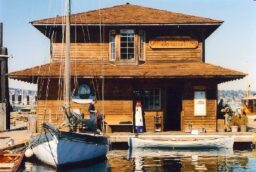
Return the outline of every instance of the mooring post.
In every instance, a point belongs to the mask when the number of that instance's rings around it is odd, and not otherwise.
[[[8,78],[6,74],[8,73],[8,53],[7,48],[3,47],[3,23],[0,23],[0,82],[1,80],[0,85],[0,131],[2,131],[10,129],[10,111],[9,94],[9,87]]]

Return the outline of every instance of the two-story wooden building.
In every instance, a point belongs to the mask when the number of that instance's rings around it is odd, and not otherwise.
[[[75,96],[82,99],[94,94],[98,100],[97,107],[105,116],[106,122],[110,124],[124,122],[133,121],[135,101],[141,99],[144,112],[146,131],[154,131],[154,117],[158,114],[163,121],[162,126],[162,131],[187,131],[189,126],[196,129],[204,129],[208,132],[216,132],[217,124],[216,112],[217,106],[217,84],[224,82],[242,78],[246,75],[240,72],[205,63],[205,41],[224,21],[199,17],[139,6],[127,3],[123,5],[75,14],[71,15],[71,55],[72,89]],[[62,81],[64,65],[65,47],[64,36],[64,17],[56,17],[30,22],[50,40],[51,52],[50,63],[15,72],[9,74],[10,78],[31,82],[38,84],[38,127],[45,120],[50,120],[57,125],[61,124],[63,116],[61,108],[63,99],[62,90]],[[88,116],[87,105],[81,105],[73,102],[72,106],[79,109]],[[123,129],[117,126],[117,131]]]

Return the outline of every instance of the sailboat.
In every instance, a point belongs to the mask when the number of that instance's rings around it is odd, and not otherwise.
[[[43,123],[43,128],[44,132],[34,138],[30,143],[29,149],[27,149],[25,155],[28,157],[34,154],[38,159],[47,164],[53,166],[58,167],[60,166],[78,163],[82,161],[88,161],[100,158],[105,157],[108,151],[109,146],[109,142],[108,137],[95,133],[78,133],[74,132],[74,126],[79,122],[84,122],[82,118],[71,110],[70,105],[71,98],[70,83],[71,78],[70,71],[70,0],[66,0],[66,52],[65,61],[64,86],[65,84],[64,91],[65,95],[64,96],[65,103],[63,107],[66,115],[66,120],[65,120],[69,127],[69,131],[61,131],[49,123]]]

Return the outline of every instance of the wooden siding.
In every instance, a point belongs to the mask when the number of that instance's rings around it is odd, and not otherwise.
[[[95,107],[99,112],[105,115],[105,121],[108,123],[118,123],[122,121],[133,121],[133,118],[132,101],[112,100],[105,100],[103,101],[98,101]],[[49,122],[53,123],[53,125],[57,126],[61,126],[61,125],[64,121],[64,117],[62,109],[62,106],[64,102],[61,100],[60,101],[56,100],[38,100],[37,115],[38,113],[38,124],[37,128],[39,132],[43,122]],[[85,118],[89,120],[88,104],[84,105],[73,103],[71,104],[72,109],[79,109],[81,113],[83,113]]]
[[[154,61],[158,62],[163,61],[190,61],[201,62],[202,60],[202,43],[199,43],[199,46],[196,48],[191,48],[185,49],[187,48],[177,49],[151,49],[148,42],[146,45],[146,60],[147,62]]]
[[[163,131],[163,112],[161,111],[148,111],[146,112],[145,113],[145,126],[146,132],[154,132],[155,130],[155,117],[157,113],[161,118],[161,123],[162,123],[161,127],[161,131]]]
[[[165,61],[163,62],[174,61],[187,61],[202,62],[202,43],[199,43],[199,46],[197,48],[169,49],[154,49],[150,48],[148,41],[146,44],[146,62],[154,62],[152,61],[158,62]],[[109,43],[71,43],[71,50],[70,54],[71,60],[87,62],[91,63],[92,61],[98,63],[103,61],[108,63],[109,59]],[[57,62],[64,59],[65,55],[65,44],[59,43],[52,43],[52,55],[51,62]],[[138,60],[138,49],[136,45],[135,47],[135,64]],[[119,59],[119,55],[120,51],[118,49],[119,45],[117,40],[116,51],[117,55],[117,59]],[[135,38],[135,45],[137,44],[137,35]]]
[[[109,44],[107,43],[71,43],[71,50],[70,54],[71,60],[81,61],[86,62],[108,61],[109,51]],[[55,62],[65,58],[65,44],[59,43],[53,43],[52,46],[52,62]]]
[[[216,132],[216,120],[217,96],[216,97],[217,89],[217,84],[213,84],[213,86],[211,86],[205,87],[206,95],[206,116],[194,116],[194,93],[195,89],[190,85],[185,88],[183,97],[182,106],[183,111],[182,112],[182,131],[188,131],[188,125],[190,124],[192,125],[192,129],[197,129],[200,131],[204,128],[208,132]]]
[[[104,96],[104,102],[102,99],[101,86],[97,86],[98,93],[96,93],[98,100],[95,106],[99,112],[105,115],[105,121],[109,124],[117,124],[121,122],[128,121],[133,122],[133,112],[134,108],[133,95],[133,90],[145,88],[161,88],[161,100],[162,104],[161,109],[157,110],[145,111],[145,123],[146,131],[150,132],[154,131],[154,117],[157,113],[165,120],[166,110],[166,90],[174,90],[179,88],[182,93],[182,99],[181,126],[181,130],[186,132],[188,124],[192,124],[193,129],[200,129],[205,128],[207,132],[216,132],[216,127],[217,85],[215,82],[208,81],[208,83],[200,81],[201,82],[196,83],[191,80],[180,80],[146,79],[142,80],[136,79],[105,79]],[[38,131],[40,131],[42,122],[51,122],[58,127],[62,124],[64,118],[62,110],[63,100],[59,100],[57,79],[47,82],[46,78],[45,80],[40,80],[39,89],[41,93],[38,102]],[[207,111],[207,115],[202,117],[194,116],[194,91],[202,87],[205,88],[207,97],[206,103]],[[72,102],[72,109],[79,109],[84,114],[85,118],[89,118],[88,105],[78,104]],[[89,79],[78,79],[78,83],[88,83],[91,87],[92,85]],[[165,126],[163,125],[171,125],[168,121],[162,121],[162,130]],[[49,92],[47,93],[46,89],[48,86]],[[100,79],[97,84],[101,84]],[[51,92],[50,90],[56,90]]]
[[[128,121],[133,122],[133,108],[132,93],[131,86],[128,81],[119,82],[115,81],[106,81],[104,89],[104,101],[102,101],[101,86],[96,84],[101,84],[101,81],[83,80],[78,79],[78,83],[86,83],[91,86],[92,89],[95,89],[95,94],[99,97],[95,107],[99,112],[105,116],[105,121],[108,123],[118,123],[124,121]],[[38,124],[37,128],[39,132],[43,122],[52,122],[56,126],[60,126],[63,122],[64,116],[62,111],[62,107],[64,103],[61,95],[58,91],[58,79],[53,79],[49,81],[46,79],[42,79],[39,83],[39,89],[38,89],[40,93],[38,99],[37,111],[38,117]],[[73,110],[74,109],[79,109],[81,113],[83,113],[85,118],[88,119],[89,117],[88,108],[88,104],[79,104],[72,102],[71,106]],[[96,88],[92,88],[93,83]],[[74,84],[72,88],[74,88]]]

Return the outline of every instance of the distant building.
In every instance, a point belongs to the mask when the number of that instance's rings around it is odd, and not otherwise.
[[[37,91],[35,90],[29,90],[18,88],[9,88],[9,97],[10,103],[13,107],[18,106],[32,106],[30,107],[36,106],[37,100]]]

